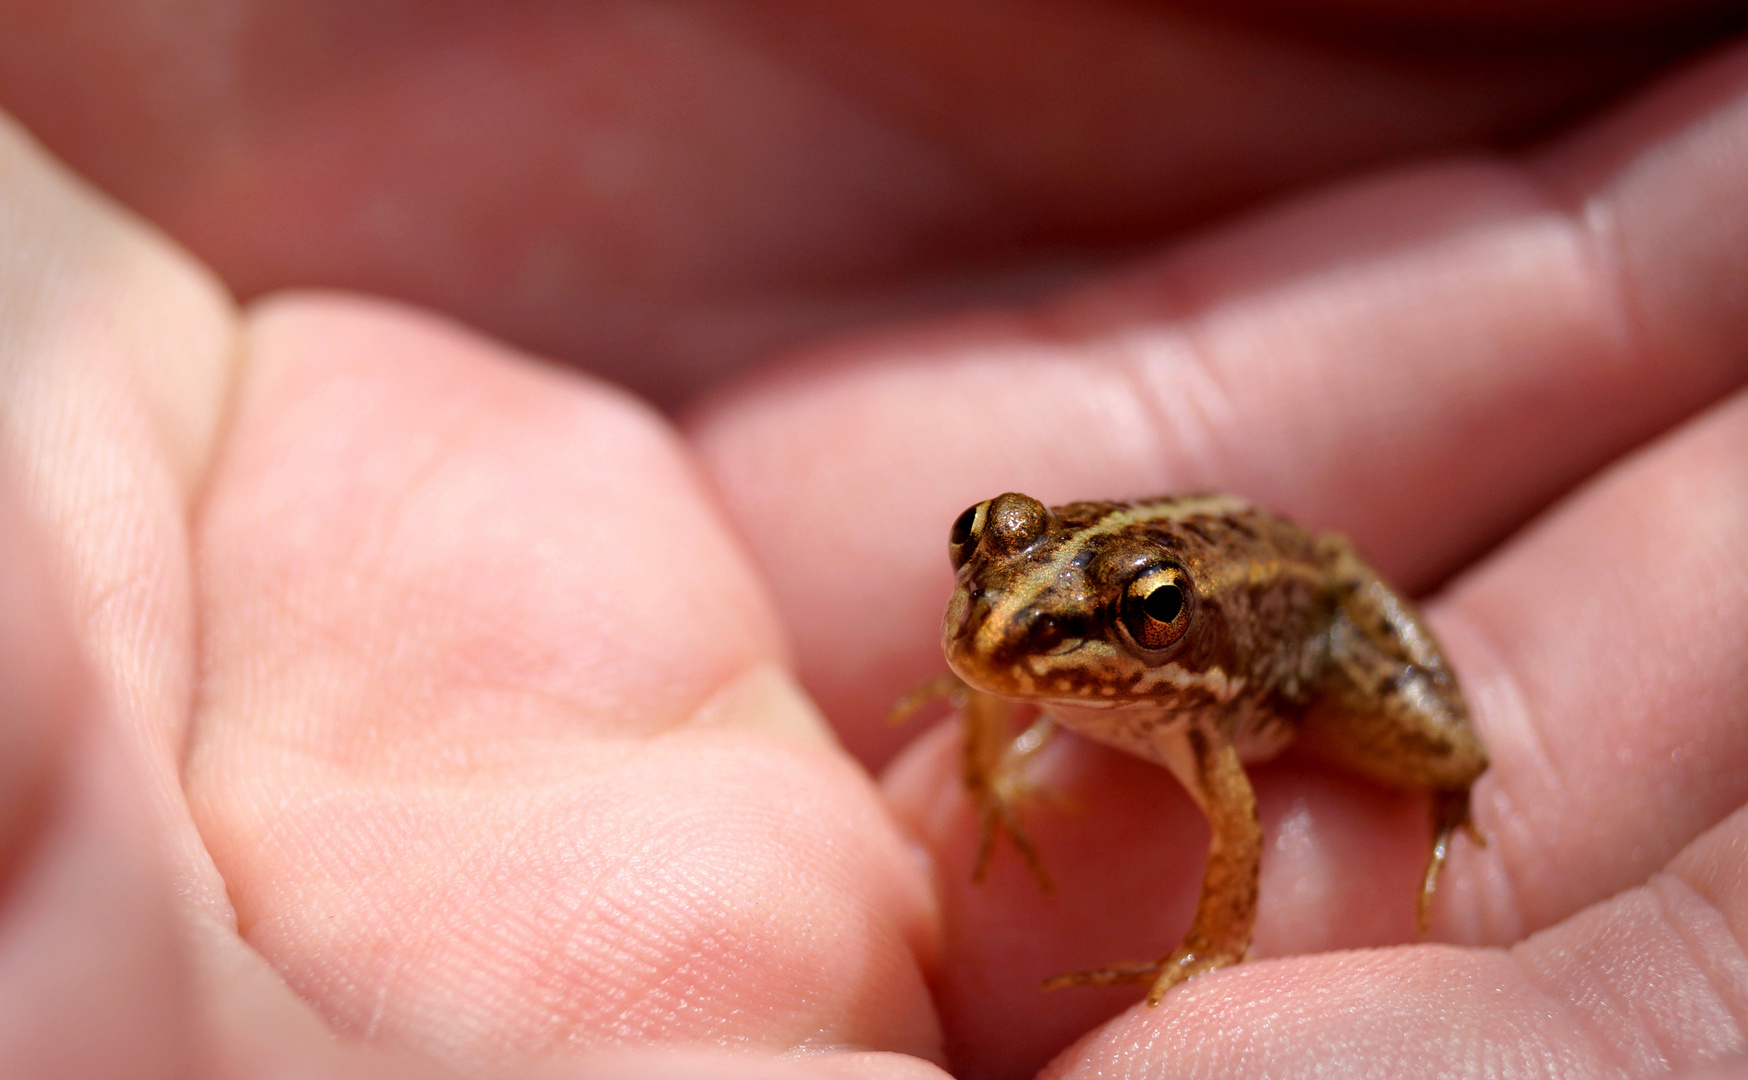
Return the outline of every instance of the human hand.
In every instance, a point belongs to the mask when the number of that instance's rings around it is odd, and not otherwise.
[[[1598,243],[1504,167],[1427,170],[1279,213],[1041,307],[1037,318],[982,318],[836,350],[813,369],[718,398],[689,427],[778,598],[776,617],[675,441],[632,401],[407,315],[334,300],[285,298],[237,319],[200,273],[13,155],[10,195],[37,227],[11,236],[9,448],[74,602],[69,621],[117,721],[119,766],[62,733],[71,649],[54,652],[52,595],[12,632],[53,654],[12,674],[45,702],[17,757],[74,816],[16,814],[26,837],[16,880],[79,883],[59,915],[102,947],[86,955],[142,1033],[240,1069],[335,1052],[245,942],[341,1030],[480,1070],[607,1045],[715,1042],[769,1050],[843,1042],[932,1056],[935,1018],[916,973],[932,968],[949,1041],[966,1072],[1023,1070],[1121,1002],[1098,994],[1038,998],[1034,976],[1149,949],[1168,938],[1200,839],[1162,777],[1069,742],[1045,774],[1086,808],[1038,822],[1054,870],[1089,889],[1044,911],[1022,874],[965,889],[965,822],[939,735],[918,745],[886,782],[895,804],[935,851],[937,902],[862,779],[817,741],[808,705],[787,690],[783,622],[793,629],[803,670],[855,748],[885,754],[871,717],[932,663],[945,523],[966,503],[1012,485],[1054,498],[1217,485],[1356,536],[1400,582],[1425,585],[1476,564],[1433,609],[1499,761],[1480,793],[1495,846],[1452,867],[1439,930],[1449,940],[1511,942],[1645,877],[1741,804],[1742,596],[1739,437],[1726,419],[1674,431],[1637,466],[1515,544],[1489,550],[1530,514],[1623,454],[1672,430],[1741,381],[1730,290],[1741,277],[1729,107],[1741,81],[1727,63],[1658,116],[1579,133],[1533,166],[1567,202],[1593,191],[1638,286],[1631,325],[1590,261]],[[1513,956],[1422,949],[1256,965],[1198,981],[1153,1013],[1133,1013],[1057,1063],[1064,1074],[1128,1060],[1230,1068],[1238,1044],[1258,1073],[1401,1048],[1400,1012],[1504,1046],[1524,1008],[1564,1003],[1558,971],[1493,1011],[1461,1015],[1463,979],[1486,987],[1549,956],[1546,940]],[[1398,916],[1380,900],[1424,842],[1409,802],[1287,764],[1258,779],[1278,840],[1269,857],[1259,949],[1272,954],[1404,940],[1412,874]],[[1572,617],[1622,567],[1656,566],[1662,591],[1629,594],[1627,627]],[[1625,941],[1656,923],[1604,908],[1560,925]],[[916,1061],[855,1055],[782,1067],[927,1074]],[[1697,852],[1670,882],[1742,865]],[[174,899],[141,892],[163,847]],[[1740,927],[1741,898],[1719,887],[1710,901]],[[179,963],[191,969],[184,993],[153,991]],[[1666,565],[1707,569],[1711,593],[1673,575]],[[947,949],[935,960],[935,903],[944,906]],[[1469,1047],[1449,1040],[1417,1049],[1455,1058]],[[1643,521],[1646,498],[1677,498]]]
[[[702,408],[691,429],[797,634],[801,672],[853,747],[879,761],[894,745],[875,708],[942,668],[933,640],[949,578],[944,527],[962,507],[1007,489],[1055,502],[1171,491],[1233,490],[1315,527],[1350,533],[1391,578],[1418,591],[1463,681],[1495,763],[1475,791],[1485,851],[1460,846],[1438,900],[1433,938],[1461,945],[1334,953],[1408,943],[1426,839],[1420,802],[1286,759],[1255,776],[1267,834],[1256,955],[1297,959],[1250,964],[1196,980],[1155,1010],[1133,1007],[1055,1059],[1047,1076],[1447,1072],[1481,1060],[1514,1069],[1647,1075],[1744,1049],[1739,961],[1748,908],[1743,875],[1748,787],[1748,398],[1741,393],[1748,214],[1742,183],[1748,57],[1737,51],[1519,159],[1468,156],[1396,170],[1257,214],[1045,304],[957,320],[832,349]],[[904,753],[885,775],[888,797],[936,855],[945,941],[935,988],[951,1060],[981,1075],[1024,1076],[1141,994],[1138,990],[1036,992],[1047,975],[1166,951],[1188,923],[1207,835],[1198,811],[1163,771],[1068,738],[1030,772],[1049,795],[1026,819],[1059,890],[1043,897],[1011,851],[983,888],[969,883],[973,836],[950,731],[938,731]]]
[[[0,686],[8,718],[5,819],[8,938],[0,1032],[10,1075],[429,1075],[430,1059],[483,1074],[625,1047],[725,1047],[750,1051],[847,1044],[910,1054],[844,1054],[805,1064],[591,1059],[589,1075],[921,1076],[939,1040],[920,970],[931,950],[931,903],[920,873],[867,776],[836,749],[786,673],[782,631],[677,438],[652,412],[609,387],[542,367],[428,318],[360,301],[287,297],[239,317],[200,269],[74,188],[8,129],[0,154],[7,187],[5,470]],[[385,1059],[364,1044],[420,1053]],[[335,1046],[327,1025],[362,1041]]]

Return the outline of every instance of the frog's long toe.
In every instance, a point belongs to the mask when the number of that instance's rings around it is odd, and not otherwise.
[[[1244,954],[1224,951],[1195,951],[1181,946],[1162,962],[1158,975],[1146,998],[1149,1007],[1157,1006],[1174,986],[1197,975],[1241,962]]]
[[[1470,790],[1466,787],[1459,789],[1433,790],[1431,802],[1431,823],[1432,845],[1416,907],[1416,924],[1418,936],[1425,938],[1429,932],[1432,901],[1456,833],[1465,832],[1478,847],[1486,847],[1486,841],[1472,821]]]
[[[972,877],[974,882],[982,882],[987,874],[997,836],[1001,833],[1006,833],[1041,891],[1047,894],[1054,888],[1042,857],[1030,839],[1014,811],[1015,797],[992,785],[973,793],[978,815],[978,837]]]
[[[962,778],[967,792],[977,810],[978,836],[972,879],[981,883],[987,871],[998,835],[1006,832],[1042,892],[1050,893],[1053,887],[1041,856],[1026,834],[1015,808],[1033,790],[1024,775],[1024,762],[1046,742],[1053,725],[1042,718],[1016,740],[1010,729],[1011,702],[968,687],[961,708],[963,719]]]
[[[1153,982],[1160,976],[1167,962],[1163,960],[1123,962],[1102,968],[1060,974],[1047,979],[1042,985],[1042,990],[1049,991],[1074,986],[1103,986]]]
[[[1152,984],[1146,999],[1148,1007],[1157,1006],[1174,986],[1202,973],[1238,963],[1243,959],[1243,955],[1220,951],[1197,951],[1181,946],[1170,955],[1160,960],[1127,962],[1096,969],[1061,974],[1046,980],[1042,988],[1047,991],[1072,986],[1101,986],[1143,983]]]

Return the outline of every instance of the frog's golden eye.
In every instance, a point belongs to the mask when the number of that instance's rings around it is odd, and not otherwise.
[[[991,500],[986,500],[965,510],[952,524],[949,539],[949,553],[952,566],[956,570],[963,566],[975,549],[983,533]]]
[[[1182,638],[1189,626],[1192,602],[1191,586],[1186,574],[1180,568],[1167,566],[1148,569],[1135,577],[1126,589],[1121,609],[1122,623],[1132,641],[1143,650],[1156,651],[1169,648]]]

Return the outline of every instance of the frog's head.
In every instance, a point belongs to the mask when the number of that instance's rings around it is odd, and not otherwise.
[[[1123,503],[1075,503],[1050,509],[1024,494],[1008,493],[967,508],[952,524],[948,546],[957,577],[942,629],[943,649],[954,672],[970,686],[1002,697],[1043,702],[1120,706],[1158,698],[1183,681],[1185,663],[1197,668],[1191,647],[1205,618],[1183,540],[1157,527],[1148,511]]]

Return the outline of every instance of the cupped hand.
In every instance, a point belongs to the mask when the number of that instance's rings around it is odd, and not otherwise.
[[[1106,246],[1363,164],[1530,127],[1633,73],[1665,43],[1504,65],[1481,92],[1472,71],[1295,62],[1201,16],[1062,13],[1004,54],[963,21],[743,19],[735,44],[630,5],[611,24],[768,94],[721,99],[704,135],[614,114],[714,163],[725,138],[759,164],[725,182],[627,150],[633,218],[595,189],[534,244],[572,174],[518,202],[518,183],[559,146],[540,124],[492,132],[516,153],[463,155],[374,218],[345,215],[420,167],[394,138],[469,139],[466,114],[435,135],[382,105],[426,101],[405,77],[477,24],[411,21],[406,66],[258,116],[254,84],[220,93],[231,127],[197,112],[168,143],[148,123],[72,126],[41,57],[0,55],[10,102],[45,139],[206,255],[244,293],[299,280],[394,290],[621,373],[603,351],[665,325],[641,383],[675,397],[798,332],[926,302],[970,312],[821,348],[696,405],[679,435],[635,398],[408,309],[341,295],[279,295],[238,313],[208,271],[52,165],[19,129],[0,132],[2,444],[0,857],[6,861],[0,1036],[24,1065],[94,1075],[258,1074],[294,1066],[362,1076],[548,1068],[695,1075],[1028,1075],[1060,1050],[1052,1075],[1545,1068],[1652,1075],[1743,1049],[1748,927],[1748,663],[1747,197],[1748,57],[1725,52],[1516,157],[1465,156],[1375,170],[1074,283],[942,285],[943,269],[1015,245]],[[1011,487],[1051,500],[1223,487],[1357,540],[1392,578],[1423,592],[1496,760],[1476,794],[1488,848],[1458,850],[1429,945],[1328,953],[1409,942],[1424,817],[1415,801],[1288,761],[1258,773],[1269,841],[1257,951],[1262,960],[1196,980],[1150,1011],[1119,991],[1036,993],[1043,975],[1167,948],[1185,921],[1206,832],[1164,775],[1067,738],[1036,764],[1042,799],[1025,810],[1061,890],[1043,898],[1008,851],[985,887],[969,886],[970,825],[945,728],[912,743],[876,788],[831,739],[793,670],[864,763],[883,763],[911,733],[884,727],[884,706],[935,670],[945,525],[963,505]],[[467,86],[538,44],[553,66],[513,71],[517,87],[568,72],[623,89],[648,74],[551,45],[601,42],[555,14],[540,38],[515,19],[450,57]],[[1151,27],[1237,87],[1212,120],[1159,84],[1141,37],[1127,67],[1100,63],[1118,27]],[[753,60],[801,54],[819,85],[884,91],[781,117],[822,137],[767,158],[783,87]],[[894,54],[981,91],[936,99],[889,84]],[[1017,104],[1019,84],[1072,86],[1054,126]],[[318,132],[390,133],[372,154],[311,155]],[[1134,99],[1121,130],[1079,130],[1076,111],[1109,112],[1115,86]],[[984,153],[952,176],[914,142]],[[508,209],[484,215],[446,185],[491,191]],[[270,42],[262,71],[298,62],[295,36]],[[966,296],[1022,291],[1039,299],[974,311]],[[121,64],[84,83],[99,100],[130,78]],[[1157,159],[1167,119],[1183,155]],[[571,296],[571,328],[541,326]],[[827,302],[795,290],[838,280]]]

